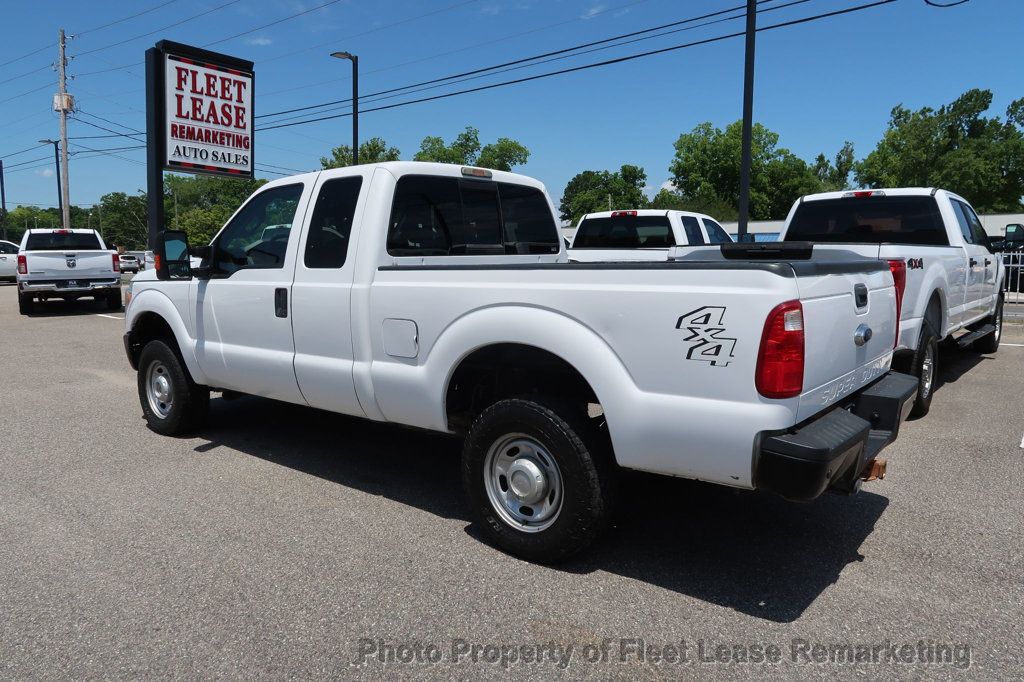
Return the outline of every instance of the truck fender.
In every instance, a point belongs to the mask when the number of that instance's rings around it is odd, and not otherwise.
[[[126,331],[131,331],[141,317],[145,314],[156,314],[166,322],[172,331],[184,362],[193,380],[198,384],[204,385],[208,384],[208,379],[199,366],[195,355],[194,348],[195,343],[190,334],[176,307],[169,297],[158,289],[144,289],[135,294],[126,312]]]
[[[941,338],[945,337],[949,330],[947,328],[949,321],[947,297],[948,285],[947,273],[941,264],[936,263],[927,269],[924,274],[921,286],[917,289],[921,293],[913,303],[913,307],[910,311],[910,317],[917,318],[924,318],[934,294],[939,296],[939,316],[938,325],[933,331]],[[903,301],[905,307],[907,301]]]

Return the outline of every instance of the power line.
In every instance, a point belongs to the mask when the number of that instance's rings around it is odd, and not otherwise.
[[[517,70],[534,67],[544,64],[643,41],[743,18],[744,14],[715,19],[698,24],[687,26],[678,26],[725,13],[744,9],[744,5],[725,10],[601,40],[489,67],[426,81],[416,84],[367,94],[359,99],[370,103],[393,98]],[[811,1],[812,0],[791,0],[790,2],[758,10],[759,13],[783,9]],[[292,110],[300,111],[328,106],[326,103]],[[275,120],[271,123],[279,123],[300,118],[300,115]],[[676,28],[651,35],[641,35],[672,26]],[[641,36],[613,44],[606,43],[637,35]],[[599,46],[569,54],[564,53],[572,52],[591,45]],[[350,99],[330,103],[350,102]],[[774,0],[760,0],[760,4]],[[559,55],[544,59],[547,55]],[[277,112],[278,115],[290,112]],[[423,85],[428,87],[417,87]],[[265,114],[271,116],[276,114]]]
[[[701,20],[744,9],[745,5],[739,5],[715,12],[633,32],[598,40],[511,61],[487,67],[466,71],[448,76],[429,80],[398,88],[394,88],[366,95],[368,97],[384,94],[450,80],[474,74],[482,73],[513,65],[524,63],[556,55],[563,54],[581,49],[667,28],[696,22]],[[351,102],[351,98],[258,115],[256,119],[269,117]],[[759,0],[759,5],[773,0]]]
[[[21,60],[47,50],[55,48],[55,43],[50,43],[46,45],[7,61],[0,63],[0,67],[3,67]]]
[[[0,101],[0,103],[5,103],[19,98],[29,94],[32,94],[41,90],[52,87],[55,87],[55,84],[47,83],[35,88],[4,99]]]
[[[52,160],[52,156],[48,154],[38,158],[20,162],[15,164],[5,165],[5,171],[11,169],[45,160]]]
[[[967,3],[970,0],[958,0],[951,2],[943,4],[935,1],[936,0],[924,0],[927,5],[938,8],[948,8]]]
[[[123,137],[135,140],[136,141],[143,141],[136,139],[137,135],[125,133],[121,133],[117,131],[95,123],[75,117],[73,120],[98,129]]]
[[[684,49],[717,42],[746,35],[744,31],[710,38],[697,41],[603,61],[476,87],[362,110],[366,113],[385,110],[477,92],[591,69],[625,62]],[[898,0],[875,0],[877,1],[852,7],[757,28],[758,32],[787,27],[827,18],[843,15],[896,2]],[[263,127],[258,130],[265,131],[352,116],[350,112]]]
[[[53,66],[52,64],[48,64],[12,77],[6,79],[0,82],[0,84],[4,84],[45,70],[51,69]]]
[[[237,34],[208,43],[204,44],[203,47],[208,47],[222,43],[290,20],[297,18],[304,15],[327,7],[336,4],[342,0],[330,0],[318,6],[304,10],[266,24]]]
[[[35,150],[39,148],[39,143],[28,148],[23,149],[18,151],[3,155],[0,155],[0,158],[5,159],[31,151]]]
[[[149,36],[156,34],[194,20],[238,3],[241,0],[230,0],[212,8],[180,20],[164,27],[113,43],[88,50],[78,53],[76,56],[80,57],[115,47]],[[87,75],[137,66],[137,64],[132,64],[127,67],[118,67],[101,71],[90,72],[78,75]]]
[[[167,0],[148,9],[96,27],[74,33],[72,37],[76,38],[86,34],[101,30],[155,11],[179,1],[180,0]]]
[[[116,122],[83,110],[78,110],[78,113],[84,114],[88,116],[110,124],[124,128],[138,135],[145,135],[144,132],[126,125]]]

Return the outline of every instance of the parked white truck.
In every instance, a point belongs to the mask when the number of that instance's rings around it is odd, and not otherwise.
[[[35,301],[56,298],[71,300],[87,297],[105,301],[109,310],[121,310],[122,304],[120,259],[116,251],[107,248],[102,238],[95,230],[81,229],[28,229],[23,236],[17,258],[17,278],[19,310],[23,315],[33,312]]]
[[[584,215],[579,222],[569,250],[569,260],[580,262],[638,261],[666,261],[674,247],[729,243],[733,241],[726,231],[711,217],[703,214],[674,210],[639,209],[601,212]]]
[[[899,295],[900,326],[894,367],[919,377],[919,390],[913,414],[921,417],[929,411],[938,368],[938,342],[950,338],[962,348],[971,345],[983,353],[997,352],[1002,331],[1004,266],[992,247],[980,220],[967,200],[949,191],[932,188],[897,188],[823,193],[802,197],[791,208],[780,241],[814,241],[817,250],[832,249],[853,252],[888,263],[893,272]]]
[[[154,265],[133,280],[126,315],[125,349],[136,374],[144,418],[157,433],[174,434],[197,428],[207,413],[211,390],[240,392],[365,418],[465,436],[462,482],[474,519],[493,542],[511,553],[545,563],[567,557],[592,541],[608,520],[614,502],[617,466],[750,489],[766,489],[796,500],[813,499],[828,488],[849,492],[885,467],[875,455],[894,438],[912,403],[916,381],[888,371],[896,333],[896,293],[887,264],[847,254],[812,255],[799,247],[761,260],[747,260],[744,247],[691,262],[569,263],[543,184],[517,174],[440,164],[393,162],[310,173],[277,180],[260,188],[231,218],[208,246],[189,249],[183,232],[165,232]]]

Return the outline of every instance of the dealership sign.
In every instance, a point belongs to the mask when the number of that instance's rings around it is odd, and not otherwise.
[[[254,75],[251,62],[170,41],[159,41],[153,51],[160,64],[152,73],[154,83],[148,83],[148,106],[156,110],[156,138],[148,141],[156,145],[156,160],[163,170],[192,173],[216,174],[237,177],[254,177],[253,116],[254,92]]]

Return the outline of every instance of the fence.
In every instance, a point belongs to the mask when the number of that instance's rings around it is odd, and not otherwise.
[[[999,254],[1003,261],[1006,272],[1004,288],[1005,294],[1004,302],[1024,304],[1024,248]]]

